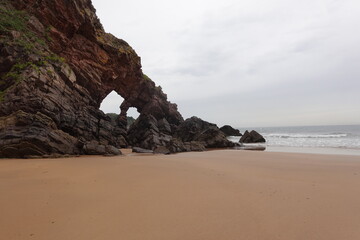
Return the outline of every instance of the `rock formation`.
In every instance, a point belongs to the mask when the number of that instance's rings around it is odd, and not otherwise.
[[[190,150],[202,150],[206,147],[224,147],[232,145],[223,138],[216,126],[206,129],[207,124],[198,126],[200,120],[193,120],[200,133],[187,136],[179,129],[187,129],[188,122],[184,121],[175,104],[168,102],[167,97],[155,83],[142,72],[140,58],[127,43],[104,31],[90,0],[1,0],[0,6],[0,157],[17,157],[40,156],[58,154],[119,154],[118,148],[129,145],[155,150],[174,152]],[[113,90],[124,98],[124,102],[120,105],[121,113],[115,123],[99,109],[102,100]],[[140,116],[127,132],[127,110],[133,106],[140,112]],[[206,139],[207,136],[215,139]]]
[[[219,129],[227,136],[242,136],[242,135],[238,129],[235,129],[229,125],[225,125]]]
[[[205,148],[217,148],[228,147],[232,147],[235,145],[227,140],[225,135],[216,125],[202,120],[196,117],[193,117],[186,120],[181,124],[179,126],[174,136],[184,142],[199,142],[203,144]]]
[[[145,149],[138,147],[133,147],[132,150],[132,152],[139,153],[154,153],[154,151],[146,149]]]
[[[253,130],[250,132],[249,132],[246,130],[243,135],[240,139],[239,142],[242,143],[265,143],[266,141],[263,136],[254,130]]]
[[[156,153],[171,153],[187,151],[202,151],[208,148],[220,148],[233,147],[234,143],[226,139],[226,137],[215,124],[212,124],[195,117],[190,118],[184,121],[179,125],[172,128],[165,118],[158,120],[151,115],[147,115],[141,114],[135,122],[130,128],[128,132],[128,137],[130,145],[146,149],[152,150]]]

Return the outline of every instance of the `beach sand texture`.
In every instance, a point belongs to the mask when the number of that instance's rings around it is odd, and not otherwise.
[[[99,156],[58,159],[0,160],[0,239],[9,240],[15,239],[64,240],[136,240],[201,240],[360,240],[360,156],[326,155],[218,150],[198,153],[193,152],[173,155],[148,155],[142,156],[130,154],[117,157],[103,157]]]

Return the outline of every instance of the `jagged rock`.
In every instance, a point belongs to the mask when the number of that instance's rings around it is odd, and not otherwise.
[[[160,131],[167,134],[171,134],[172,130],[171,131],[171,127],[167,120],[165,118],[161,118],[163,119],[158,120],[158,127]]]
[[[90,0],[44,0],[40,1],[30,0],[2,0],[0,15],[0,134],[0,157],[17,157],[63,155],[100,154],[120,154],[119,148],[128,146],[139,147],[157,152],[201,151],[208,148],[232,147],[233,143],[227,140],[224,134],[214,125],[197,118],[192,118],[184,121],[175,104],[169,102],[165,93],[148,77],[142,72],[140,58],[128,43],[105,32],[97,16]],[[124,99],[120,106],[120,114],[114,121],[99,109],[101,102],[113,90]],[[135,107],[141,115],[127,130],[127,112],[130,107]],[[16,25],[6,23],[6,21],[16,22]]]
[[[164,132],[160,131],[158,121],[153,115],[141,114],[138,118],[130,127],[128,131],[128,136],[129,144],[133,146],[154,150],[160,146],[167,146],[171,140],[172,136],[167,134]]]
[[[133,147],[132,150],[132,152],[139,153],[154,153],[154,151],[148,149],[144,149],[139,147]]]
[[[188,151],[185,146],[184,142],[181,141],[181,140],[174,138],[173,138],[167,143],[167,147],[171,153],[182,152]]]
[[[38,156],[56,154],[67,154],[76,155],[80,153],[80,148],[82,148],[82,144],[75,138],[64,132],[59,130],[53,120],[47,116],[39,112],[33,114],[24,112],[20,110],[4,117],[0,117],[0,157],[12,158],[17,157],[21,157]]]
[[[206,149],[206,147],[205,147],[203,142],[193,141],[191,142],[187,142],[185,143],[185,147],[187,151],[205,151]]]
[[[159,146],[155,148],[154,153],[157,154],[170,154],[171,152],[167,147],[163,146]]]
[[[224,133],[220,131],[218,127],[214,124],[204,121],[197,117],[193,117],[186,120],[178,126],[175,136],[177,138],[184,142],[191,142],[195,141],[201,143],[206,148],[216,148],[233,147],[234,143],[230,142],[226,137]]]
[[[250,132],[248,132],[247,129],[241,138],[240,138],[239,142],[242,143],[264,143],[267,141],[264,138],[264,137],[254,130],[253,130]]]
[[[233,128],[229,125],[225,125],[219,129],[227,136],[242,136],[242,135],[238,129],[235,129]]]
[[[207,148],[214,148],[233,147],[235,144],[227,140],[225,135],[220,131],[216,125],[204,121],[196,117],[193,117],[185,121],[178,126],[176,131],[171,135],[170,127],[165,119],[156,120],[155,116],[149,115],[141,114],[137,120],[133,123],[128,132],[128,140],[131,145],[152,150],[156,153],[157,152],[166,154],[171,153],[189,151],[203,151]],[[168,126],[167,129],[163,126]]]
[[[171,153],[181,152],[200,151],[205,151],[206,149],[203,142],[191,141],[193,142],[184,142],[176,138],[174,138],[168,143],[167,148]]]
[[[161,120],[160,128],[166,135],[183,121],[176,105],[167,101],[167,97],[156,84],[142,73],[140,59],[132,48],[125,41],[115,38],[112,34],[105,33],[90,0],[64,0],[42,1],[5,0],[0,2],[1,8],[7,10],[0,13],[1,22],[9,20],[18,22],[22,27],[17,28],[10,24],[5,23],[1,29],[0,50],[0,117],[8,117],[20,111],[25,113],[24,118],[29,117],[31,121],[25,121],[21,127],[16,127],[16,137],[11,127],[1,128],[0,157],[22,157],[26,155],[77,154],[107,154],[114,151],[101,146],[112,146],[116,148],[127,146],[127,128],[119,121],[113,123],[99,108],[102,101],[110,92],[115,91],[125,99],[121,106],[121,117],[125,117],[128,109],[135,106],[141,114],[150,114],[157,120]],[[46,117],[53,125],[44,128],[39,119],[34,117],[38,114]],[[157,143],[167,137],[158,132],[153,141]],[[98,146],[93,145],[93,141],[98,142]]]
[[[127,141],[123,135],[119,135],[119,137],[117,139],[118,146],[121,148],[127,148],[129,146]]]

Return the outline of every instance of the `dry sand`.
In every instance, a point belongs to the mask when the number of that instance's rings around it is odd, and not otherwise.
[[[165,156],[161,155],[152,155],[148,156],[130,155],[118,157],[85,157],[62,159],[20,160],[0,160],[0,239],[83,240],[163,240],[258,240],[360,240],[360,156],[320,155],[222,150],[199,153],[185,153]]]

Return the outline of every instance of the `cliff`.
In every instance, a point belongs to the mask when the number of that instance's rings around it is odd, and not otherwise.
[[[13,157],[42,156],[58,154],[120,154],[118,148],[128,146],[143,146],[153,149],[163,146],[173,145],[174,135],[178,128],[184,121],[175,104],[170,103],[160,88],[142,72],[140,58],[129,44],[104,31],[90,0],[1,0],[0,5],[0,157]],[[120,103],[121,114],[115,123],[99,109],[102,100],[113,90],[124,98],[124,102]],[[129,107],[135,107],[142,114],[127,133],[126,114]],[[177,151],[190,150],[184,148],[173,148]]]

